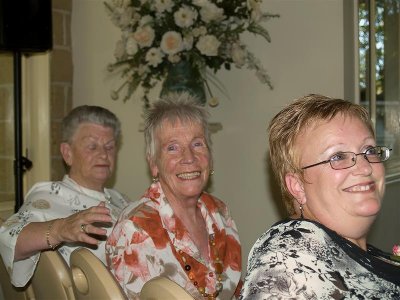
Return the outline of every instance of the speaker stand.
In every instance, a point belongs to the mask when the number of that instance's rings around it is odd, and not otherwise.
[[[22,70],[21,63],[22,53],[19,51],[14,51],[13,55],[14,89],[14,124],[15,140],[14,138],[15,148],[14,172],[15,178],[15,206],[14,211],[17,212],[23,203],[23,173],[32,167],[32,162],[28,159],[22,155],[22,87],[22,74],[21,76]]]

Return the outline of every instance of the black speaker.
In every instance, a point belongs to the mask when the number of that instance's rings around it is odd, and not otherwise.
[[[42,52],[52,49],[52,19],[51,0],[0,0],[0,50],[10,51],[31,52]]]

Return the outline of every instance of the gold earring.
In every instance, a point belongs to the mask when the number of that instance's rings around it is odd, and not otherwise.
[[[210,175],[214,175],[215,172],[214,169],[211,169],[210,171]]]
[[[301,219],[304,219],[303,208],[303,204],[300,204],[299,207],[300,211]]]

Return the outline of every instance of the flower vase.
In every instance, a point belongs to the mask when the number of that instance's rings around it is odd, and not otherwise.
[[[186,91],[196,98],[200,105],[205,105],[206,101],[206,98],[204,82],[200,70],[197,68],[192,66],[189,62],[183,60],[177,63],[170,64],[166,78],[163,83],[162,88],[160,95],[161,97],[171,92],[182,92]]]

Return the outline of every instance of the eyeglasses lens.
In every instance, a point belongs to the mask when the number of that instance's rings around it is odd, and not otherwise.
[[[344,152],[340,153],[340,156],[336,155],[334,161],[333,158],[330,162],[332,168],[337,170],[349,168],[355,165],[358,155],[364,156],[368,162],[373,163],[380,163],[385,161],[389,158],[390,154],[390,149],[385,147],[381,147],[377,146],[379,147],[374,147],[369,149],[364,153],[356,154],[352,152]]]

